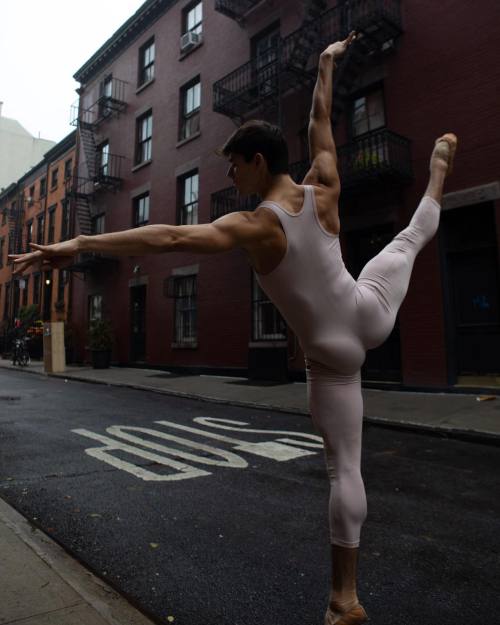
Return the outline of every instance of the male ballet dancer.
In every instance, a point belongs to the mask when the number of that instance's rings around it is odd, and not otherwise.
[[[383,343],[392,331],[397,313],[406,294],[416,255],[435,234],[439,224],[441,199],[445,176],[450,173],[457,142],[455,135],[447,134],[437,139],[430,160],[430,177],[427,189],[409,225],[367,264],[356,282],[345,269],[340,250],[338,204],[340,189],[336,152],[331,128],[332,78],[336,60],[342,56],[355,37],[352,32],[347,39],[328,46],[320,56],[309,124],[310,169],[301,185],[296,185],[288,174],[288,149],[279,128],[258,120],[249,121],[236,130],[217,153],[226,157],[230,164],[228,174],[241,195],[257,193],[263,200],[254,212],[233,212],[209,224],[175,226],[155,224],[124,231],[92,236],[81,235],[73,239],[47,246],[32,244],[33,252],[8,256],[16,265],[14,273],[21,273],[34,262],[49,268],[63,268],[71,263],[71,257],[80,252],[105,252],[115,255],[140,255],[178,251],[216,253],[239,249],[244,250],[259,282],[297,336],[305,355],[309,406],[313,424],[324,440],[325,458],[330,484],[329,520],[332,563],[332,584],[324,625],[357,625],[366,621],[367,616],[357,597],[356,571],[361,527],[366,516],[366,498],[360,470],[363,407],[360,370],[367,351]]]

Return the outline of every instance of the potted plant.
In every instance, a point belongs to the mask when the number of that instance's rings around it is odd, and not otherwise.
[[[113,343],[113,333],[111,325],[109,321],[104,319],[95,319],[91,321],[88,334],[89,338],[89,349],[91,350],[92,366],[97,369],[109,368],[111,359],[111,355]]]

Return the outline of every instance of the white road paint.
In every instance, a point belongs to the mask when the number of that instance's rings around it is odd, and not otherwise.
[[[243,458],[229,451],[217,448],[201,443],[196,442],[159,431],[147,428],[127,426],[112,426],[105,429],[109,434],[140,445],[144,445],[148,447],[169,455],[177,456],[189,461],[218,466],[224,466],[236,468],[245,468],[249,465]],[[143,438],[126,433],[129,431],[141,432],[155,437],[173,441],[182,445],[207,452],[217,457],[225,458],[223,460],[219,460],[202,456],[198,456],[178,449],[147,441]]]
[[[187,460],[191,463],[232,468],[248,468],[248,462],[239,455],[231,451],[150,428],[120,425],[107,427],[106,432],[114,438],[89,431],[85,429],[75,429],[71,432],[102,442],[105,446],[85,449],[85,453],[114,467],[128,472],[137,477],[146,481],[169,481],[207,476],[212,473],[175,460],[171,456]],[[196,423],[206,427],[243,433],[269,435],[281,435],[278,439],[255,442],[164,420],[155,421],[159,425],[211,439],[221,443],[229,444],[236,450],[282,462],[316,454],[311,448],[323,449],[322,439],[316,435],[298,432],[277,430],[264,430],[245,427],[248,423],[226,419],[203,417],[193,419]],[[123,452],[171,468],[175,472],[166,474],[157,473],[116,457],[111,452]],[[172,447],[150,440],[150,437],[174,442],[177,446]],[[179,446],[203,453],[198,454],[180,449]],[[144,447],[154,451],[145,451]]]
[[[146,481],[168,481],[193,478],[210,475],[212,473],[176,461],[164,456],[158,455],[93,432],[83,429],[74,429],[73,432],[104,443],[106,447],[98,448],[91,448],[85,449],[85,453],[114,467],[128,472]],[[109,452],[119,450],[177,470],[179,472],[167,475],[157,474],[129,462],[114,457]]]

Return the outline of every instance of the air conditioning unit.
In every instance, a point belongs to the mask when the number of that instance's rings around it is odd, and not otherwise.
[[[188,51],[200,43],[202,39],[202,35],[191,31],[182,35],[180,43],[181,51],[182,52]]]

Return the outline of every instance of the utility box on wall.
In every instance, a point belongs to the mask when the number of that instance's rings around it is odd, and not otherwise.
[[[53,373],[64,372],[66,367],[64,339],[64,322],[48,322],[44,323],[43,342],[43,349],[44,371],[47,373]]]

